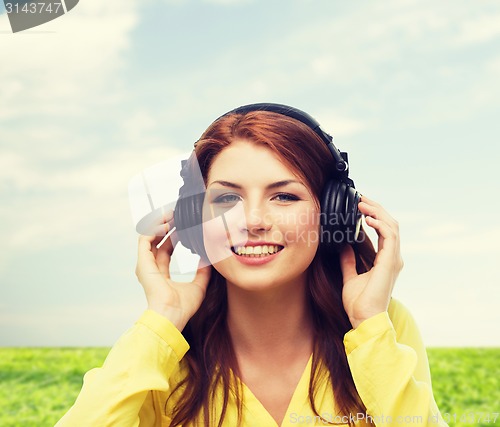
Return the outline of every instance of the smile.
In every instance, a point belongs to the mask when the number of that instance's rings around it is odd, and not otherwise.
[[[276,253],[282,250],[284,247],[280,245],[263,245],[259,246],[237,246],[230,249],[239,256],[246,257],[262,258]]]

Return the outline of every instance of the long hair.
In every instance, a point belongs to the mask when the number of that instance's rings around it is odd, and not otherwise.
[[[191,348],[184,357],[188,368],[187,376],[178,384],[169,398],[175,395],[171,427],[195,423],[202,414],[205,426],[214,425],[222,426],[229,399],[234,389],[240,421],[242,412],[241,383],[231,373],[240,374],[226,321],[227,309],[227,296],[224,278],[212,267],[212,274],[205,297],[199,309],[186,325],[183,334]],[[210,126],[195,145],[195,152],[205,183],[213,160],[221,151],[235,140],[241,139],[267,147],[306,184],[319,201],[322,189],[333,169],[331,155],[325,143],[309,127],[294,119],[273,112],[254,111],[244,114],[233,114],[222,117]],[[341,415],[364,412],[365,408],[356,390],[348,364],[343,341],[344,336],[352,327],[342,304],[342,277],[338,254],[328,252],[320,247],[307,271],[307,299],[313,318],[314,335],[311,374],[309,386],[309,401],[314,414],[319,415],[314,403],[316,386],[323,378],[321,373],[326,371],[329,375],[336,404]],[[361,229],[361,242],[354,245],[358,274],[367,271],[373,266],[376,251]],[[211,422],[211,402],[218,387],[222,387],[222,405],[220,419]]]

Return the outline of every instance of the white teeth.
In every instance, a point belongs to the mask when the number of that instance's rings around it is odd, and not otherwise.
[[[247,255],[251,257],[257,256],[258,257],[264,256],[275,253],[279,251],[281,247],[277,245],[263,245],[259,246],[240,246],[233,248],[234,252],[240,255]]]

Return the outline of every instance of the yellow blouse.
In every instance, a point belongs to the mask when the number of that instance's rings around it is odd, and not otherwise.
[[[113,347],[102,367],[93,369],[85,374],[83,387],[74,405],[58,423],[55,427],[153,427],[168,426],[171,404],[165,409],[165,403],[170,391],[187,374],[186,364],[181,360],[190,347],[181,333],[169,320],[153,311],[147,309],[133,327],[124,334]],[[367,409],[366,414],[350,414],[351,419],[361,426],[367,425],[367,419],[377,426],[395,425],[448,426],[441,417],[433,397],[427,356],[419,332],[411,315],[401,303],[393,299],[387,311],[368,319],[345,335],[344,342],[349,364],[357,390]],[[327,425],[313,413],[308,401],[308,387],[311,370],[311,356],[294,392],[281,427],[304,426],[323,426]],[[249,389],[243,383],[243,426],[278,427],[276,422]],[[347,420],[337,415],[334,399],[329,381],[323,381],[319,385],[315,402],[319,413],[328,421],[343,425]],[[235,400],[230,398],[223,426],[236,427],[237,409]],[[214,416],[217,421],[222,402],[222,390],[213,402]]]

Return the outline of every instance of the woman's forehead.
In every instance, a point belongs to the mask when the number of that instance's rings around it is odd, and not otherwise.
[[[244,140],[236,140],[217,154],[210,167],[208,174],[209,181],[231,177],[234,179],[240,177],[244,174],[268,174],[277,179],[297,179],[297,173],[288,166],[278,155],[267,146]]]

